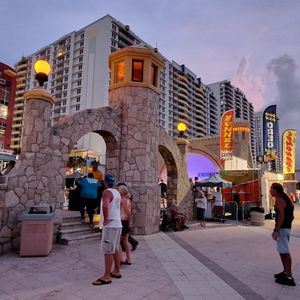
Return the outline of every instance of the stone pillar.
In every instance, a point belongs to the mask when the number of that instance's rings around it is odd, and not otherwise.
[[[187,140],[182,138],[183,139],[180,139],[176,140],[176,143],[179,149],[181,154],[185,157],[188,152],[188,148],[190,144],[191,143]]]
[[[114,53],[110,57],[110,64],[112,72],[112,81],[110,86],[109,105],[112,107],[122,107],[122,139],[121,143],[122,147],[120,155],[120,174],[118,179],[126,182],[129,186],[133,194],[134,229],[135,233],[142,234],[147,234],[159,231],[160,215],[160,190],[157,182],[158,170],[159,115],[159,75],[163,62],[160,56],[150,49],[133,47],[129,47]],[[137,69],[135,70],[135,61]]]
[[[51,135],[51,122],[50,118],[52,105],[54,101],[51,95],[44,88],[38,87],[28,92],[23,96],[26,102],[25,109],[25,116],[22,139],[22,150],[21,157],[30,155],[31,153],[35,153],[44,148],[49,144],[49,140]]]

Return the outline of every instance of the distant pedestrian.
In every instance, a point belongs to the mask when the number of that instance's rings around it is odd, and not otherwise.
[[[195,200],[197,207],[197,217],[200,223],[199,222],[199,226],[205,227],[205,212],[207,208],[207,199],[202,191],[197,191],[195,195]]]
[[[103,176],[102,172],[98,169],[99,163],[95,161],[93,162],[92,162],[91,166],[88,167],[88,171],[89,173],[93,173],[95,180],[96,178],[99,182],[103,181]]]
[[[220,187],[217,187],[216,192],[214,192],[212,197],[213,197],[214,200],[213,205],[214,218],[223,219],[223,198]]]
[[[122,228],[120,211],[121,199],[120,194],[117,189],[113,188],[115,182],[115,178],[111,175],[107,174],[104,180],[108,188],[102,193],[101,209],[100,222],[103,223],[101,246],[104,253],[105,270],[103,275],[95,281],[94,280],[93,285],[104,285],[111,284],[111,278],[121,278],[120,267],[120,240]],[[112,272],[113,263],[114,264],[114,268]]]
[[[275,226],[274,230],[272,234],[272,238],[277,241],[277,250],[279,253],[283,267],[283,272],[274,275],[276,283],[291,286],[295,286],[295,282],[292,275],[292,259],[289,250],[289,243],[290,235],[292,224],[294,217],[293,213],[294,211],[294,205],[293,203],[286,193],[284,193],[282,184],[277,183],[272,183],[270,190],[271,195],[276,198],[275,203],[275,209],[276,215]]]
[[[84,223],[85,213],[85,206],[87,211],[89,217],[90,227],[92,228],[94,227],[93,222],[94,213],[95,209],[98,205],[98,200],[99,190],[101,190],[101,185],[99,181],[93,178],[93,173],[89,173],[87,178],[81,178],[77,180],[76,185],[80,185],[80,199],[81,203],[80,208],[81,219],[82,223]]]

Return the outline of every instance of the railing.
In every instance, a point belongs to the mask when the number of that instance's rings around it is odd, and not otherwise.
[[[212,218],[216,220],[218,220],[224,222],[227,220],[230,220],[235,221],[236,225],[238,224],[238,206],[237,202],[233,201],[225,201],[222,206],[214,206],[213,204],[212,214]]]

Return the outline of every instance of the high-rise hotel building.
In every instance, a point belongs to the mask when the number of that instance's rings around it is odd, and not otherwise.
[[[5,64],[0,62],[0,150],[10,150],[11,135],[12,131],[12,126],[14,109],[16,86],[16,74],[14,69]],[[1,161],[1,154],[0,159]]]
[[[49,81],[44,85],[54,97],[55,101],[52,111],[52,119],[55,123],[62,117],[84,109],[101,107],[108,104],[108,88],[110,76],[108,65],[108,58],[111,52],[124,47],[135,45],[151,47],[140,38],[127,26],[108,15],[81,29],[70,33],[69,33],[31,55],[23,58],[16,66],[18,77],[17,94],[15,112],[12,148],[16,150],[20,148],[22,121],[22,115],[24,103],[23,96],[24,92],[32,88],[37,84],[34,79],[33,67],[36,60],[43,58],[49,61],[52,67],[52,72],[49,76]],[[184,65],[180,65],[165,58],[165,66],[161,74],[160,123],[171,136],[176,137],[178,133],[176,127],[179,121],[187,122],[188,128],[187,136],[191,138],[218,135],[219,109],[219,99],[215,96],[211,87],[203,84],[201,80],[190,70]],[[78,143],[77,148],[98,149],[99,140],[94,139],[92,134],[83,137]],[[104,142],[101,148],[105,147]]]
[[[188,130],[186,134],[188,138],[200,137],[218,135],[218,116],[215,109],[217,105],[217,101],[209,87],[203,84],[200,79],[190,70],[184,65],[179,65],[174,61],[166,61],[165,67],[161,75],[161,86],[160,109],[160,123],[171,136],[176,137],[178,136],[177,125],[179,121],[186,122]]]
[[[220,116],[226,111],[232,109],[235,111],[235,116],[245,120],[248,120],[250,124],[251,130],[250,134],[250,138],[252,158],[253,163],[255,162],[257,154],[256,153],[256,149],[254,133],[255,132],[254,121],[254,109],[252,103],[249,102],[245,94],[238,88],[232,85],[229,80],[222,81],[210,84],[208,86],[212,91],[218,101],[219,105],[218,110],[219,108],[219,115],[218,122],[220,121]],[[218,128],[220,126],[218,123]]]

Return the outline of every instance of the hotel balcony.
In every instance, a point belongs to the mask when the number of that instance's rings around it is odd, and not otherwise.
[[[23,124],[21,123],[13,123],[12,126],[12,128],[19,128],[23,127]]]
[[[20,135],[21,137],[21,132],[18,130],[12,130],[12,134],[11,132],[12,136],[15,135]]]
[[[27,70],[27,61],[26,63],[20,64],[17,65],[16,69],[17,73],[20,71],[25,70],[23,69]]]
[[[14,109],[23,108],[24,106],[24,102],[16,102],[15,106],[14,104]]]
[[[20,121],[24,120],[23,119],[23,117],[14,117],[13,120],[13,122]],[[14,124],[13,123],[13,125],[14,125]]]
[[[20,137],[17,137],[11,138],[11,142],[15,142],[18,141],[18,143],[21,139],[21,135]]]
[[[21,116],[24,112],[25,111],[21,108],[22,109],[16,109],[16,106],[15,109],[13,113],[14,116],[21,114]]]
[[[19,96],[24,95],[25,91],[25,89],[21,89],[23,90],[17,90],[16,92],[16,96]]]
[[[16,144],[17,145],[12,144],[10,145],[11,149],[19,149],[20,147],[20,143]]]
[[[23,69],[25,70],[21,70],[17,72],[17,78],[21,78],[26,77],[27,71],[27,69]]]

